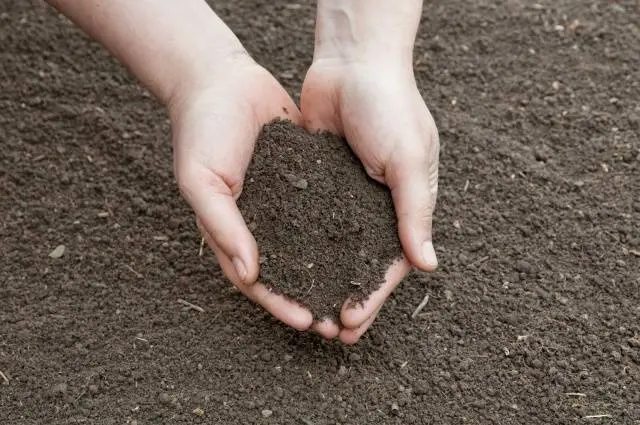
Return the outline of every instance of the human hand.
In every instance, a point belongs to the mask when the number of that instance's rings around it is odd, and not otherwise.
[[[199,228],[226,275],[239,290],[284,323],[299,330],[307,330],[312,322],[312,315],[308,310],[293,302],[271,292],[261,283],[256,283],[259,270],[257,244],[245,223],[235,201],[241,192],[246,170],[250,162],[256,140],[263,125],[277,118],[284,118],[300,123],[300,115],[295,103],[270,73],[255,63],[244,53],[218,65],[218,71],[203,80],[191,83],[172,99],[169,106],[173,132],[175,174],[182,194],[195,211]]]
[[[270,74],[250,60],[238,39],[203,0],[184,0],[179,4],[170,0],[158,0],[153,2],[48,0],[59,10],[105,46],[161,101],[169,106],[174,135],[175,172],[181,191],[196,213],[200,228],[226,274],[239,289],[285,323],[297,329],[307,329],[312,323],[312,313],[294,303],[272,294],[262,284],[254,284],[258,274],[258,253],[255,241],[245,224],[235,202],[240,193],[245,172],[250,160],[256,138],[262,126],[275,118],[282,117],[301,123],[300,114],[292,100]],[[346,74],[340,77],[316,60],[305,85],[309,125],[344,131],[372,175],[389,184],[405,181],[396,164],[403,163],[404,148],[368,148],[366,144],[368,127],[356,123],[370,118],[379,119],[387,112],[363,109],[360,115],[350,110],[385,97],[382,90],[377,96],[358,95],[357,84],[373,70],[357,72],[355,67],[345,67]],[[379,0],[373,8],[368,0],[319,0],[318,12],[332,15],[327,19],[319,19],[320,36],[315,39],[332,47],[363,52],[358,43],[342,44],[343,39],[355,36],[377,52],[383,42],[403,49],[382,49],[389,52],[402,51],[412,45],[422,0]],[[354,341],[368,323],[360,324],[376,315],[370,314],[391,289],[388,282],[398,282],[408,269],[408,262],[402,261],[390,270],[387,284],[373,296],[362,311],[343,312],[343,321],[348,328],[358,328],[350,334],[343,332],[343,341]],[[394,191],[401,222],[412,223],[414,211],[411,201],[405,201],[412,186],[397,183]],[[329,338],[340,331],[334,324],[316,324],[316,329]],[[420,266],[415,249],[404,246],[409,259]],[[323,114],[339,106],[344,109],[331,118],[323,119]],[[396,135],[389,120],[385,134]],[[330,96],[352,93],[338,102]],[[402,103],[397,110],[408,111],[412,108]],[[361,138],[349,132],[363,132]],[[411,239],[410,235],[403,237],[403,243]],[[351,18],[363,20],[350,23]],[[141,28],[137,22],[147,23]]]
[[[271,74],[251,60],[235,35],[203,0],[155,0],[151,2],[133,2],[126,0],[100,1],[48,0],[57,8],[107,47],[162,102],[168,106],[173,129],[174,159],[175,174],[182,193],[196,213],[198,225],[225,273],[238,289],[283,322],[299,330],[308,329],[312,322],[311,312],[268,291],[265,286],[255,282],[258,275],[258,253],[256,243],[248,229],[235,202],[240,193],[255,141],[263,125],[280,117],[300,123],[300,114],[295,104]]]
[[[355,343],[373,322],[382,304],[409,271],[412,265],[426,271],[434,270],[438,264],[431,240],[432,216],[437,195],[439,140],[435,123],[416,86],[410,61],[390,61],[384,57],[369,56],[355,60],[345,60],[344,56],[317,55],[307,74],[301,94],[301,109],[304,125],[310,130],[328,130],[345,136],[351,147],[363,163],[369,176],[390,188],[398,219],[398,231],[405,256],[390,267],[385,277],[385,283],[361,306],[353,307],[349,301],[344,304],[341,314],[342,329],[325,325],[319,332],[329,337],[338,335],[344,343]]]

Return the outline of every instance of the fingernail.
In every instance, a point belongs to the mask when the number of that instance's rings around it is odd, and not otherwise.
[[[423,257],[426,264],[431,267],[436,268],[438,263],[435,251],[433,245],[431,241],[425,241],[423,244]]]
[[[246,280],[247,274],[247,270],[243,262],[238,257],[234,257],[232,260],[233,265],[238,275],[243,282]]]

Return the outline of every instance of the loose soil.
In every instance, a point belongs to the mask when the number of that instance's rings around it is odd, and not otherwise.
[[[255,237],[260,251],[260,280],[269,288],[308,307],[317,319],[329,318],[339,323],[339,313],[344,302],[360,303],[383,283],[386,270],[402,253],[396,229],[396,219],[389,190],[367,176],[366,171],[344,139],[327,133],[311,134],[289,122],[279,121],[265,126],[256,144],[253,160],[249,167],[239,205],[244,217]]]
[[[357,345],[348,347],[284,327],[231,288],[209,252],[199,258],[199,238],[191,210],[180,198],[172,175],[170,133],[166,112],[108,54],[40,1],[0,1],[0,372],[0,423],[5,424],[363,424],[638,424],[640,420],[640,64],[640,9],[637,1],[581,0],[427,1],[414,55],[417,83],[439,126],[441,141],[440,189],[433,238],[441,266],[434,274],[411,274],[385,304],[376,322]],[[219,0],[213,4],[258,61],[270,69],[295,97],[312,57],[314,2]],[[427,293],[428,305],[413,321],[409,316]],[[59,259],[48,256],[61,244],[66,247]],[[178,298],[202,307],[203,313],[183,305]]]

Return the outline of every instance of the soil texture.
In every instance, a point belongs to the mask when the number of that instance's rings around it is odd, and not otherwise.
[[[260,281],[277,293],[281,293],[309,308],[316,319],[330,318],[339,323],[339,315],[342,305],[349,300],[355,303],[361,302],[383,283],[386,270],[402,253],[396,229],[396,220],[390,192],[386,187],[369,178],[364,168],[344,139],[328,133],[311,134],[287,121],[278,121],[265,126],[257,142],[252,162],[249,167],[239,205],[244,217],[256,239],[260,252]]]
[[[356,346],[347,346],[284,327],[230,286],[209,251],[199,257],[200,240],[192,212],[179,195],[172,173],[171,135],[166,111],[106,52],[40,0],[0,1],[0,424],[290,424],[294,425],[377,424],[640,424],[640,12],[637,0],[426,0],[414,54],[415,78],[439,128],[441,141],[439,194],[433,236],[440,267],[432,274],[412,273],[385,303],[375,323]],[[296,98],[312,56],[315,1],[217,0],[211,3],[260,64],[264,64]],[[430,301],[414,320],[410,316],[427,293]]]

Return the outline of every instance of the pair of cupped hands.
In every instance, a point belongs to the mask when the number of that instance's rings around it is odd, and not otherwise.
[[[174,163],[176,176],[180,190],[195,212],[199,228],[226,275],[243,294],[263,307],[279,320],[298,330],[312,330],[329,339],[338,338],[347,345],[357,342],[374,320],[385,300],[413,266],[429,272],[438,265],[431,238],[432,215],[437,193],[439,139],[434,121],[417,88],[411,64],[387,61],[384,57],[353,61],[336,58],[315,58],[302,85],[300,109],[273,75],[243,52],[229,57],[216,73],[193,85],[171,101],[169,109],[173,127]],[[253,151],[255,142],[263,126],[277,118],[287,119],[311,131],[326,130],[345,136],[350,146],[360,159],[370,177],[389,186],[397,215],[398,229],[404,255],[387,270],[384,284],[361,305],[354,306],[346,300],[338,323],[328,320],[317,322],[306,308],[271,291],[259,282],[259,249],[236,204]]]

